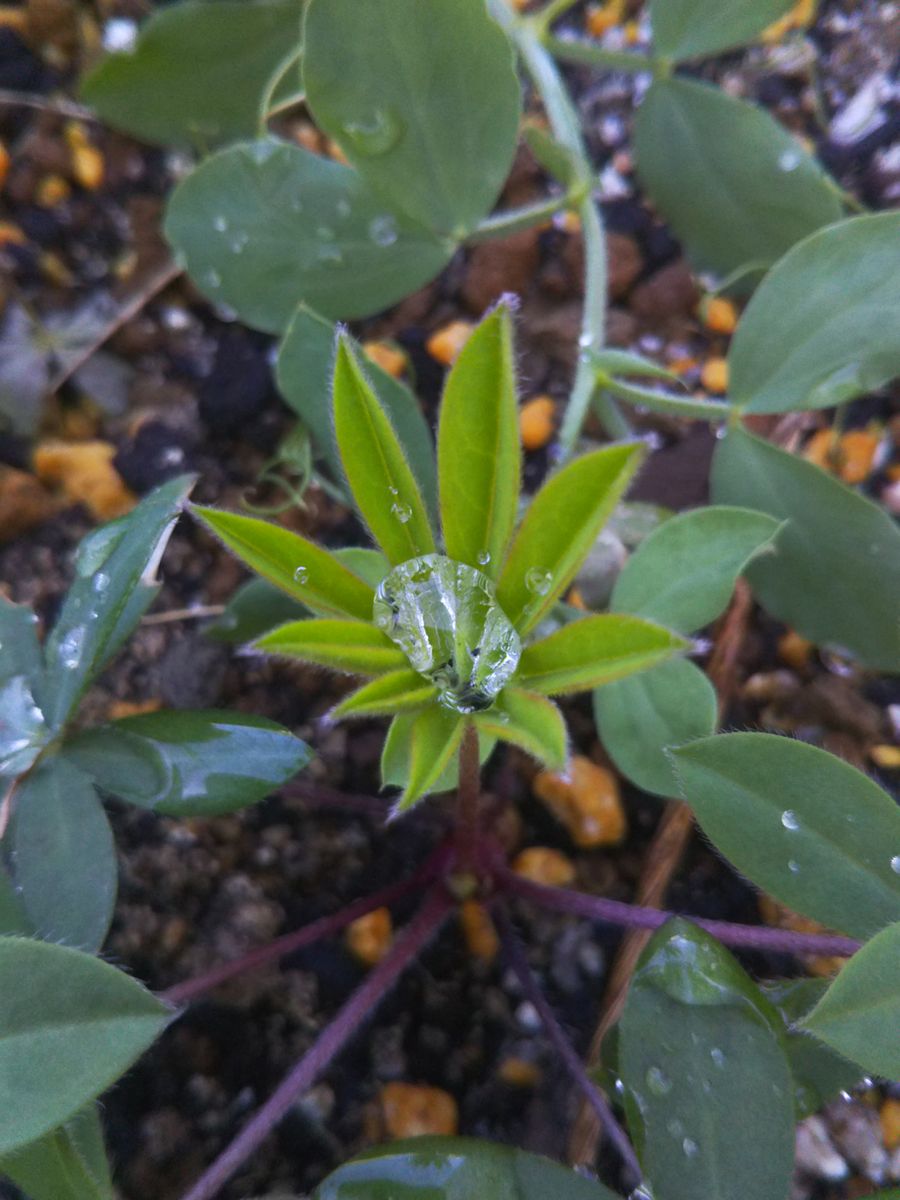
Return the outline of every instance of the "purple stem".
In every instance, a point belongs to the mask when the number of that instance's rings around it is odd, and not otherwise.
[[[337,912],[320,918],[297,930],[239,957],[219,965],[200,975],[173,986],[160,994],[161,999],[173,1005],[181,1005],[205,993],[238,974],[257,968],[340,931],[357,919],[379,908],[387,906],[432,880],[445,869],[453,852],[447,845],[442,845],[429,856],[412,876],[388,886],[371,895],[358,899]]]
[[[398,937],[389,953],[371,972],[283,1080],[276,1090],[182,1200],[211,1200],[269,1134],[290,1108],[298,1095],[310,1088],[316,1079],[371,1014],[406,967],[434,934],[455,903],[441,885],[437,884],[430,891],[422,907]]]
[[[282,787],[279,794],[290,799],[300,799],[312,807],[357,813],[377,820],[386,821],[391,806],[388,801],[372,795],[348,793],[320,784],[305,780],[297,780]]]
[[[515,873],[503,864],[497,863],[492,867],[492,875],[499,890],[531,901],[543,907],[616,925],[655,930],[676,916],[682,916],[727,945],[794,955],[817,955],[849,957],[859,949],[860,942],[840,935],[820,934],[807,934],[761,926],[750,926],[674,913],[536,883]]]
[[[498,930],[504,953],[526,996],[537,1012],[553,1046],[565,1066],[595,1112],[610,1141],[616,1146],[628,1174],[630,1187],[637,1186],[642,1177],[641,1168],[631,1143],[616,1119],[603,1093],[589,1077],[581,1060],[558,1021],[532,972],[511,921],[502,906],[494,904],[490,912]]]

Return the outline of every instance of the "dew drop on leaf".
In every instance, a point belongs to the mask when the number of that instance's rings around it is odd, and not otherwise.
[[[491,561],[491,555],[489,551],[485,550],[477,554],[477,562],[483,566],[488,565]]]
[[[398,231],[395,219],[389,213],[374,217],[369,225],[369,236],[376,245],[386,248],[396,243],[398,236]]]
[[[799,830],[799,821],[793,811],[788,809],[783,811],[781,815],[781,823],[786,830],[795,831]]]
[[[396,500],[391,507],[391,512],[401,524],[405,524],[411,519],[412,513],[411,507]]]
[[[710,1051],[710,1057],[715,1065],[720,1068],[724,1068],[725,1062],[725,1054],[719,1047],[713,1047]]]
[[[682,1142],[682,1148],[686,1157],[691,1158],[697,1154],[698,1148],[696,1141],[689,1137],[685,1137]]]
[[[672,1088],[672,1082],[659,1066],[652,1066],[647,1070],[645,1078],[647,1085],[651,1092],[658,1096],[663,1096],[668,1094]]]
[[[527,573],[525,577],[525,584],[527,589],[534,594],[541,596],[548,595],[552,584],[552,577],[550,573],[540,568],[532,568]]]
[[[306,583],[308,579],[308,569],[303,565],[298,565],[293,572],[293,577],[294,581],[300,584]]]
[[[344,134],[354,149],[360,154],[375,157],[385,154],[397,143],[403,130],[402,124],[397,116],[389,109],[377,109],[368,119],[348,122],[343,125]]]
[[[788,860],[788,869],[790,873],[794,874],[798,874],[800,870],[800,867],[796,860],[790,859],[792,860]]]
[[[213,220],[213,225],[215,230],[220,233],[225,233],[228,228],[228,221],[223,215],[216,215]]]
[[[900,855],[896,855],[891,858],[890,863],[891,870],[896,873],[900,875]]]
[[[206,273],[204,278],[206,286],[213,289],[218,289],[221,285],[221,277],[217,271],[213,269],[209,269]]]
[[[795,150],[789,149],[782,152],[778,158],[778,164],[779,168],[782,172],[789,173],[794,171],[800,166],[802,159],[801,154]]]

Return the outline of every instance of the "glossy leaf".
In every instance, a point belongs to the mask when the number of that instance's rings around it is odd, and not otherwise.
[[[225,611],[205,630],[205,634],[215,640],[233,644],[247,643],[288,620],[296,620],[310,614],[304,605],[290,598],[265,579],[256,578],[248,581],[235,591],[225,607]]]
[[[396,715],[389,726],[382,753],[381,768],[383,786],[406,788],[410,776],[412,732],[418,714],[411,712],[405,712]],[[431,794],[439,794],[456,788],[458,781],[458,756],[452,754],[443,771],[430,788]],[[483,767],[493,750],[497,740],[482,730],[479,734],[479,752],[480,762]]]
[[[334,720],[349,717],[372,717],[404,711],[417,710],[437,701],[437,688],[420,674],[408,668],[400,670],[395,670],[374,680],[352,693],[332,710],[331,716]]]
[[[599,734],[605,749],[623,775],[646,792],[673,798],[679,794],[677,779],[666,749],[715,733],[717,718],[717,700],[715,690],[706,675],[689,659],[677,658],[627,678],[606,684],[594,692],[594,711]]]
[[[11,838],[13,870],[18,900],[40,938],[94,952],[103,944],[111,920],[117,891],[117,862],[110,825],[89,778],[60,757],[48,758],[21,783],[17,791]]]
[[[219,510],[196,506],[191,510],[246,565],[291,597],[315,611],[328,615],[348,616],[365,622],[371,619],[374,590],[331,554],[314,543],[271,522]]]
[[[315,619],[292,622],[275,629],[255,643],[255,648],[267,653],[286,656],[363,676],[380,675],[406,666],[406,657],[381,631],[370,624],[332,619]]]
[[[33,681],[40,675],[42,668],[41,650],[36,631],[37,617],[28,606],[15,604],[0,595],[0,687],[15,677],[23,677],[28,681]]]
[[[708,85],[678,78],[654,82],[639,107],[635,127],[635,151],[639,177],[697,267],[724,276],[751,266],[764,269],[780,258],[793,244],[814,231],[841,218],[841,206],[819,166],[787,131],[763,110]]]
[[[32,683],[25,675],[15,675],[5,682],[0,683],[0,779],[14,777],[22,774],[30,768],[51,736],[51,732],[37,703],[32,687],[37,684],[41,696],[40,677]]]
[[[22,938],[0,938],[0,977],[16,984],[0,989],[0,1094],[17,1098],[15,1104],[6,1106],[0,1129],[0,1154],[4,1155],[35,1140],[67,1120],[116,1080],[161,1032],[171,1013],[135,980],[97,958],[66,947]]]
[[[771,270],[742,316],[729,350],[730,396],[733,401],[754,413],[779,413],[799,409],[831,407],[878,388],[900,374],[900,212],[887,212],[856,217],[815,233],[794,248]]]
[[[276,368],[279,389],[286,401],[302,420],[311,433],[318,452],[327,462],[336,480],[343,480],[343,471],[334,437],[331,400],[335,337],[335,327],[302,304],[294,316],[281,343]],[[366,360],[365,369],[374,391],[391,421],[432,516],[437,516],[437,487],[433,437],[418,402],[408,387],[370,360]]]
[[[91,776],[103,792],[144,808],[178,816],[213,815],[232,811],[261,800],[300,771],[312,757],[309,747],[282,727],[262,717],[214,710],[206,711],[166,711],[125,718],[98,729],[86,731],[66,744],[65,757]]]
[[[788,1195],[794,1156],[793,1090],[778,1017],[737,962],[717,941],[684,920],[670,921],[652,937],[635,972],[619,1027],[618,1069],[624,1084],[628,1123],[656,1200],[735,1200],[737,1186],[742,1200],[771,1200]],[[740,1136],[736,1136],[736,1115],[740,1120]]]
[[[0,1175],[5,1175],[32,1200],[113,1200],[113,1192],[98,1111],[95,1105],[89,1105],[65,1124],[0,1160]]]
[[[737,579],[749,562],[770,549],[779,529],[779,522],[766,514],[744,509],[720,506],[703,508],[679,514],[652,532],[628,560],[614,587],[611,604],[613,611],[632,613],[661,623],[685,633],[691,633],[709,624],[724,611],[731,597]]]
[[[550,1160],[515,1148],[472,1138],[423,1136],[374,1148],[338,1168],[318,1187],[313,1200],[622,1200],[599,1183]]]
[[[188,0],[155,12],[142,26],[134,49],[108,55],[82,82],[81,96],[108,124],[145,140],[163,145],[179,144],[206,149],[218,143],[253,135],[257,130],[264,90],[279,66],[298,50],[302,9],[298,0]]]
[[[835,1052],[796,1025],[815,1005],[829,985],[826,979],[795,979],[778,981],[763,986],[764,995],[778,1010],[786,1024],[786,1049],[795,1087],[795,1102],[798,1118],[802,1119],[819,1111],[842,1091],[852,1089],[860,1080],[863,1069]]]
[[[686,798],[706,835],[740,872],[789,907],[834,928],[865,939],[889,922],[900,920],[900,874],[892,867],[892,850],[900,846],[900,807],[868,777],[826,751],[790,739],[764,733],[734,733],[697,740],[672,752]]]
[[[771,24],[791,8],[793,0],[754,0],[750,5],[744,0],[653,0],[650,9],[654,48],[658,54],[676,61],[717,54],[754,40]]]
[[[453,559],[476,567],[493,579],[497,577],[516,520],[520,483],[521,455],[512,342],[512,320],[508,306],[500,305],[472,332],[449,373],[442,398],[438,439],[438,464],[443,530],[446,553]]]
[[[61,611],[44,647],[48,679],[39,703],[50,726],[58,729],[69,717],[92,678],[132,630],[155,593],[155,570],[193,480],[182,476],[158,487],[126,516],[99,529],[81,544],[76,562],[77,577],[69,589]]]
[[[769,612],[817,644],[847,651],[869,667],[886,671],[900,671],[900,632],[896,599],[900,591],[900,532],[884,511],[815,466],[739,429],[733,429],[716,449],[710,482],[715,501],[758,509],[788,523],[779,535],[776,553],[752,563],[746,574],[756,596]]]
[[[640,445],[613,445],[577,459],[550,478],[533,499],[514,538],[497,586],[497,600],[522,635],[528,632],[554,603],[574,576],[642,461],[645,453]]]
[[[410,728],[409,768],[407,781],[403,792],[394,809],[395,815],[408,810],[435,788],[450,760],[456,753],[461,742],[465,726],[465,719],[458,713],[436,705],[414,716]]]
[[[336,140],[367,182],[399,211],[444,235],[463,236],[491,209],[509,172],[515,148],[522,101],[510,43],[487,13],[483,0],[430,0],[426,7],[414,0],[370,0],[362,7],[354,0],[311,0],[305,17],[303,81],[309,106],[318,126]]]
[[[348,341],[342,338],[338,346],[334,377],[334,418],[337,441],[345,473],[358,508],[380,547],[392,565],[435,550],[434,538],[421,494],[392,425],[367,381]]]
[[[587,690],[656,665],[679,650],[687,649],[688,643],[668,630],[639,618],[613,614],[591,615],[572,622],[546,637],[527,646],[522,654],[516,680],[528,689],[545,694],[557,694]]]
[[[475,726],[500,740],[517,745],[551,769],[563,770],[568,760],[568,737],[565,722],[558,707],[544,696],[515,687],[507,687],[499,696],[491,708],[474,716]]]
[[[812,1012],[803,1020],[802,1026],[844,1056],[861,1065],[867,1072],[900,1080],[900,1039],[897,1035],[900,1024],[900,924],[896,923],[882,930],[857,952],[841,970]]]
[[[365,316],[391,305],[438,274],[454,250],[453,244],[437,240],[428,230],[389,210],[353,169],[285,142],[269,138],[234,146],[210,156],[175,189],[168,204],[164,233],[202,292],[213,302],[227,304],[250,326],[276,334],[285,330],[301,300],[326,317],[346,319]]]

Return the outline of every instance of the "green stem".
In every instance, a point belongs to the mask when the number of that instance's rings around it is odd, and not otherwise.
[[[559,212],[571,206],[571,202],[567,194],[550,197],[535,203],[496,213],[482,221],[474,231],[466,237],[465,244],[472,245],[485,241],[505,237],[509,235],[545,222]]]
[[[548,33],[541,38],[544,49],[558,59],[576,64],[596,67],[606,70],[614,70],[632,73],[640,73],[652,71],[656,68],[656,62],[647,55],[635,52],[610,50],[583,40],[558,38]]]
[[[600,389],[610,391],[630,404],[639,405],[651,411],[666,415],[681,416],[713,422],[726,422],[733,418],[736,410],[733,406],[724,402],[711,400],[695,400],[684,398],[664,392],[627,383],[606,377],[599,381]]]
[[[605,238],[598,208],[589,194],[576,206],[581,222],[585,253],[584,307],[579,344],[581,349],[569,401],[559,436],[561,461],[571,456],[596,390],[594,370],[586,352],[603,347],[606,315],[607,266]],[[517,17],[506,0],[489,0],[490,11],[514,43],[543,102],[554,137],[578,159],[586,177],[593,177],[593,172],[582,137],[577,113],[564,85],[555,63],[541,43],[540,23]],[[614,438],[630,437],[631,428],[614,402],[608,396],[597,400],[598,414],[607,432]]]
[[[547,32],[553,24],[578,3],[578,0],[551,0],[548,4],[534,15],[533,19],[542,32]]]
[[[282,61],[275,70],[270,78],[262,95],[258,111],[258,122],[257,133],[259,137],[264,137],[267,132],[267,123],[271,115],[274,95],[280,83],[289,70],[300,61],[301,49],[296,46]]]

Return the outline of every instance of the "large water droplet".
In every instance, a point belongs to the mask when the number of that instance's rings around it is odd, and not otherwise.
[[[781,823],[786,830],[793,831],[797,831],[800,826],[799,821],[795,814],[792,810],[788,809],[782,812],[781,817]]]
[[[552,583],[552,576],[549,572],[537,567],[531,569],[526,573],[525,580],[526,587],[530,592],[543,597],[549,593]]]
[[[386,248],[395,244],[398,238],[398,230],[396,220],[389,213],[374,217],[369,225],[369,236],[376,245]]]
[[[657,1066],[651,1066],[647,1071],[645,1077],[646,1083],[651,1092],[658,1096],[663,1096],[668,1094],[672,1088],[672,1083],[668,1076]]]
[[[493,584],[480,570],[434,553],[412,559],[394,568],[379,585],[373,607],[373,621],[402,649],[414,669],[438,686],[440,703],[463,714],[488,708],[516,669],[521,652],[520,637],[496,601]]]
[[[397,116],[389,109],[377,109],[371,116],[361,120],[346,122],[343,126],[344,133],[355,151],[363,155],[375,157],[385,154],[397,143],[402,132],[402,124]]]

